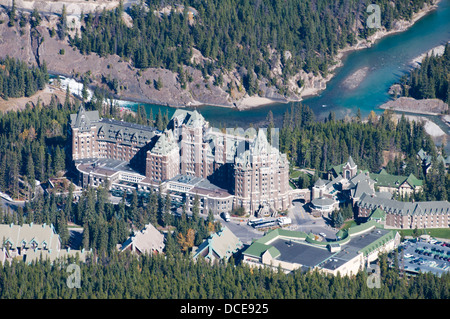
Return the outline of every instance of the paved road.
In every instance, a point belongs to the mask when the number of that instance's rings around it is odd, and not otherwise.
[[[304,210],[302,203],[295,201],[288,214],[292,221],[291,225],[284,228],[291,230],[302,231],[307,233],[312,232],[315,234],[324,233],[326,234],[326,239],[334,240],[335,238],[336,230],[326,224],[325,218],[316,218]],[[226,222],[220,217],[216,215],[216,220],[219,220],[222,224],[226,226],[245,244],[251,244],[252,241],[261,237],[265,234],[265,230],[257,230],[252,227],[247,225],[246,221],[242,222],[238,219],[232,219],[228,222]]]
[[[15,211],[20,205],[20,207],[24,207],[25,203],[21,202],[11,202],[0,198],[0,204],[4,210],[5,211],[7,211],[8,207],[11,210]]]
[[[289,212],[288,217],[292,218],[293,224],[291,227],[294,230],[302,231],[307,233],[312,232],[316,234],[323,233],[327,234],[327,238],[335,239],[336,230],[328,225],[323,217],[314,217],[308,212],[303,208],[304,204],[298,201],[294,201],[293,206]]]
[[[260,231],[255,229],[252,227],[247,225],[246,222],[240,222],[239,220],[235,220],[233,219],[228,222],[227,222],[220,218],[220,221],[223,225],[227,227],[245,244],[251,244],[253,240],[257,239],[263,236],[264,235],[264,231]],[[216,220],[219,220],[219,218],[216,218]]]
[[[285,227],[287,229],[301,231],[308,233],[313,232],[314,234],[325,233],[327,239],[335,240],[335,236],[336,230],[327,225],[324,218],[315,218],[308,212],[304,210],[303,203],[294,200],[293,205],[287,216],[291,218],[292,222],[292,225]],[[252,227],[247,225],[246,219],[231,218],[230,222],[226,222],[221,216],[215,215],[215,220],[220,222],[227,227],[245,244],[250,244],[255,240],[265,235],[266,230],[257,230]],[[110,196],[110,201],[115,204],[118,204],[122,198],[118,197]],[[200,217],[207,218],[207,215],[200,214]],[[187,211],[187,215],[191,216],[191,213]],[[179,213],[181,213],[181,209],[179,209]]]

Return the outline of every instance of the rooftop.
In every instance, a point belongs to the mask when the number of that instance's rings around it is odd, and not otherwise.
[[[323,206],[328,206],[332,205],[336,203],[336,201],[330,198],[325,197],[321,197],[319,198],[314,199],[310,202],[316,207]]]
[[[377,222],[371,221],[360,225],[352,227],[347,231],[340,231],[341,239],[334,241],[319,242],[311,239],[313,235],[302,232],[279,229],[272,231],[265,236],[255,241],[243,254],[260,258],[268,250],[273,258],[281,261],[298,264],[305,268],[313,268],[317,266],[333,270],[339,267],[352,259],[361,253],[365,255],[376,249],[390,239],[394,238],[396,232],[379,228]],[[338,248],[338,252],[334,252],[327,247]]]
[[[384,170],[381,171],[381,172],[377,174],[373,173],[370,174],[370,178],[374,180],[375,181],[377,186],[398,187],[404,183],[405,182],[407,183],[413,188],[420,186],[422,186],[423,182],[424,181],[417,179],[412,173],[408,176],[393,175],[389,174]]]
[[[270,245],[274,247],[281,253],[276,259],[292,263],[296,263],[304,266],[313,268],[314,267],[331,256],[332,255],[329,250],[324,247],[315,246],[310,244],[297,242],[288,239],[278,238]]]
[[[194,256],[194,259],[200,255],[208,258],[212,260],[217,256],[219,258],[228,258],[243,245],[239,238],[226,227],[224,225],[221,230],[213,234],[204,241],[198,248]]]
[[[110,176],[120,171],[130,173],[140,174],[138,172],[131,168],[128,161],[122,161],[113,159],[97,158],[90,158],[88,159],[80,159],[75,161],[75,165],[79,165],[77,169],[87,172],[94,172],[105,175]]]
[[[449,214],[450,212],[450,203],[447,201],[440,201],[418,202],[402,202],[395,200],[378,196],[363,194],[357,204],[360,207],[371,209],[381,208],[387,213],[399,215],[415,215],[434,214],[443,212]]]
[[[147,224],[141,231],[135,232],[133,236],[129,237],[125,243],[122,246],[121,250],[124,251],[130,247],[133,251],[137,250],[141,253],[156,251],[162,252],[165,246],[164,241],[164,235],[159,232],[152,224]]]

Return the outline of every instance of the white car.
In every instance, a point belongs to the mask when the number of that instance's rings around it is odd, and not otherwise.
[[[326,234],[322,232],[323,233],[319,233],[320,236],[325,237],[326,237]]]

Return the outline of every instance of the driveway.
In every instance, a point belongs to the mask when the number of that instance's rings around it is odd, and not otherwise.
[[[263,231],[257,230],[252,227],[247,225],[246,221],[240,222],[242,221],[232,218],[228,223],[219,217],[215,219],[221,221],[221,224],[229,228],[236,236],[245,244],[251,244],[253,240],[257,239],[263,236],[265,232]]]
[[[325,219],[321,217],[313,217],[309,212],[305,211],[303,202],[298,201],[293,201],[293,207],[289,211],[288,215],[292,220],[293,224],[290,228],[294,230],[302,231],[307,233],[311,232],[317,234],[321,233],[325,233],[329,239],[335,239],[335,235],[337,231],[333,228],[326,224]]]

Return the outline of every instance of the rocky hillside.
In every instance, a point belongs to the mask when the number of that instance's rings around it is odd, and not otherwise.
[[[124,59],[115,54],[99,55],[95,53],[83,54],[76,48],[69,45],[68,38],[82,34],[80,14],[93,12],[96,17],[99,12],[119,6],[119,1],[86,1],[68,0],[53,2],[38,0],[33,1],[15,0],[17,11],[14,26],[8,23],[12,0],[0,0],[0,56],[14,56],[30,63],[39,65],[45,60],[49,72],[79,79],[87,73],[92,86],[104,87],[123,99],[175,106],[185,106],[203,104],[231,107],[244,108],[272,101],[296,101],[307,95],[313,95],[326,88],[326,83],[332,76],[332,70],[339,65],[340,53],[333,62],[328,64],[328,72],[309,72],[299,69],[286,77],[283,68],[296,58],[288,49],[281,54],[274,49],[268,48],[269,79],[260,76],[256,81],[255,95],[249,96],[245,88],[245,79],[249,71],[242,67],[220,71],[221,80],[220,85],[216,83],[219,73],[215,69],[212,75],[206,77],[198,66],[208,62],[209,58],[203,56],[200,50],[193,48],[191,65],[182,65],[181,69],[188,81],[184,81],[185,87],[180,84],[180,73],[161,68],[135,68],[132,59]],[[65,10],[68,36],[64,37],[58,36],[58,26],[63,8]],[[34,28],[27,22],[33,9],[40,11],[42,21]],[[385,31],[382,30],[362,42],[357,40],[355,48],[370,46],[370,42]],[[125,24],[130,28],[134,22],[125,11],[122,17]],[[124,1],[125,8],[137,1]],[[394,24],[394,30],[399,28]]]

